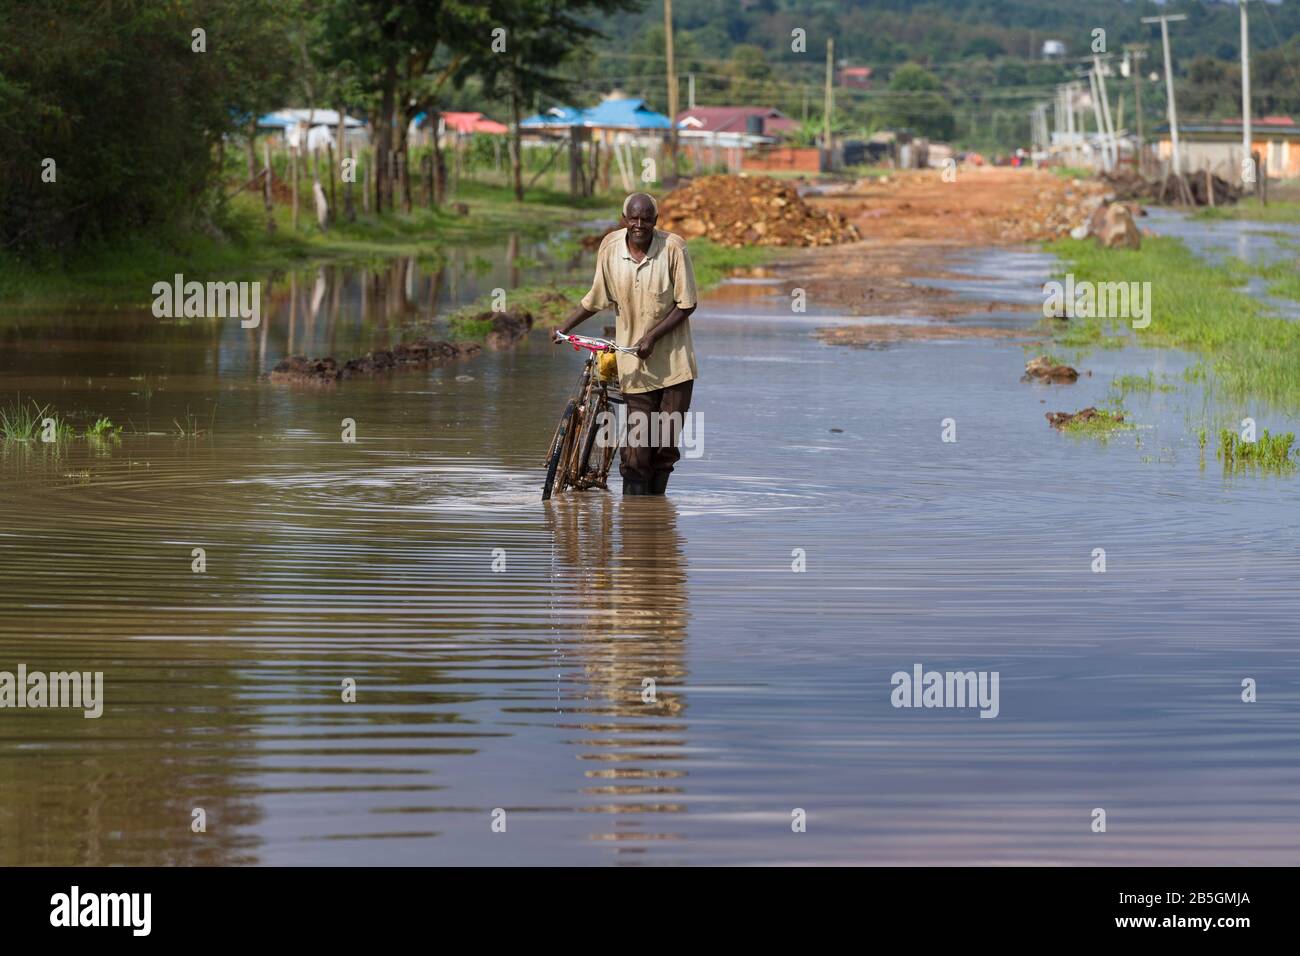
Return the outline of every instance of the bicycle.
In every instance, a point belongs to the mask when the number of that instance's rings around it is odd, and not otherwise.
[[[617,384],[617,371],[607,362],[604,369],[597,358],[618,353],[637,354],[634,347],[619,346],[611,340],[562,333],[556,330],[555,339],[570,343],[575,350],[589,353],[576,389],[566,406],[551,440],[545,464],[546,476],[541,499],[548,500],[554,491],[563,492],[567,489],[607,488],[607,479],[617,442],[611,441],[596,442],[600,428],[610,421],[610,405],[624,402]]]

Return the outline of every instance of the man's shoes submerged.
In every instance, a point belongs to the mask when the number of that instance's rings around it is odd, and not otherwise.
[[[671,472],[669,471],[661,471],[654,474],[651,480],[649,490],[649,494],[656,495],[665,495],[666,489]]]
[[[622,487],[622,492],[624,496],[637,495],[646,495],[651,493],[646,482],[640,479],[634,479],[624,477]]]

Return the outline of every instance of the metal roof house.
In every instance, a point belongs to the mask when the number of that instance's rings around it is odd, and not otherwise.
[[[568,130],[574,127],[602,132],[607,140],[613,133],[626,133],[638,138],[648,137],[659,142],[672,125],[668,117],[649,108],[643,99],[611,97],[594,107],[583,109],[566,106],[558,106],[522,120],[520,124],[521,131],[545,134],[552,132],[567,135]]]

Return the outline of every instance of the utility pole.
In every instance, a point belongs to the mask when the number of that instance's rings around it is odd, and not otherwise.
[[[688,74],[688,110],[695,110],[695,78],[693,72]]]
[[[1143,145],[1143,131],[1141,131],[1141,61],[1147,59],[1147,43],[1130,43],[1125,47],[1132,65],[1132,74],[1134,74],[1134,113],[1138,120],[1138,146],[1139,156]]]
[[[1146,56],[1146,44],[1129,44],[1124,48],[1131,54],[1132,74],[1134,82],[1136,127],[1139,149],[1143,144],[1144,139],[1143,128],[1143,119],[1141,97],[1141,83],[1142,73],[1141,62]]]
[[[1240,16],[1242,76],[1243,153],[1242,170],[1246,169],[1245,162],[1252,162],[1250,181],[1243,184],[1246,191],[1250,191],[1252,185],[1258,177],[1260,170],[1253,168],[1250,59],[1249,54],[1249,26],[1247,8],[1247,0],[1239,0]]]
[[[1155,17],[1145,17],[1140,20],[1144,23],[1160,22],[1163,48],[1168,104],[1168,113],[1171,135],[1173,170],[1176,175],[1181,175],[1181,163],[1171,56],[1168,29],[1168,23],[1186,20],[1188,16],[1180,14],[1170,15],[1166,14]]]
[[[664,0],[664,10],[668,106],[670,123],[669,142],[669,151],[671,175],[674,185],[678,176],[677,155],[678,138],[677,130],[678,94],[674,63],[672,15],[672,0]]]
[[[1094,69],[1088,71],[1092,104],[1095,122],[1097,127],[1098,143],[1101,153],[1101,166],[1103,171],[1109,171],[1110,161],[1109,147],[1107,142],[1100,100],[1098,70]]]
[[[1110,109],[1108,94],[1105,83],[1105,72],[1099,57],[1094,55],[1094,62],[1101,102],[1102,116],[1105,122],[1109,153],[1109,167],[1112,171],[1118,166],[1119,152],[1117,136]]]
[[[823,147],[825,154],[825,171],[831,171],[833,156],[831,137],[832,114],[833,108],[833,38],[827,38],[827,49],[823,128]]]
[[[1071,82],[1063,86],[1063,94],[1065,114],[1065,125],[1067,141],[1069,145],[1070,165],[1077,166],[1078,161],[1077,152],[1074,95],[1074,86]]]

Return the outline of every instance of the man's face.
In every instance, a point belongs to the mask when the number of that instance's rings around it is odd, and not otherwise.
[[[636,197],[628,205],[627,213],[623,218],[630,239],[639,246],[643,246],[651,240],[657,219],[652,203],[644,197]]]

